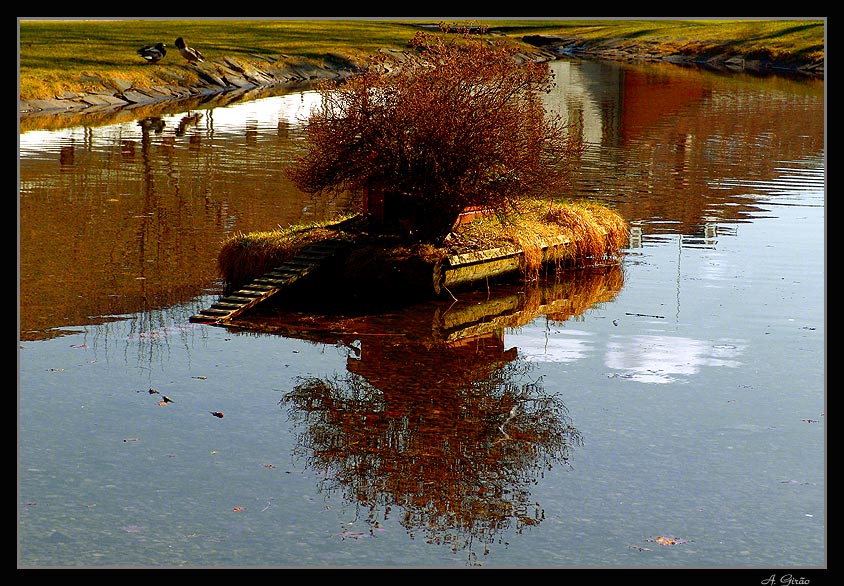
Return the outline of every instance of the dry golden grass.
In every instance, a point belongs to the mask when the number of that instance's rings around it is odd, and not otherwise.
[[[585,201],[563,203],[533,202],[526,204],[522,212],[505,219],[494,216],[483,217],[457,227],[442,248],[429,245],[406,246],[390,243],[384,243],[384,258],[399,259],[413,257],[431,263],[450,255],[502,247],[515,247],[523,251],[521,271],[527,278],[535,278],[541,267],[550,262],[557,268],[600,265],[616,257],[628,242],[628,224],[616,211],[597,203]],[[229,284],[240,285],[266,273],[294,256],[303,247],[316,241],[340,237],[361,241],[362,235],[353,231],[344,231],[349,224],[336,221],[310,225],[299,225],[273,231],[235,234],[224,242],[218,257],[220,276]],[[568,238],[572,245],[558,248],[556,255],[550,258],[543,250],[549,241],[561,237]]]
[[[449,239],[449,254],[458,254],[472,249],[514,246],[523,251],[521,271],[526,275],[535,274],[543,264],[550,261],[559,266],[578,266],[598,264],[616,255],[627,244],[629,229],[627,223],[617,212],[603,205],[585,200],[562,203],[536,201],[525,203],[521,212],[505,218],[490,216],[461,226]],[[561,237],[568,238],[572,246],[555,248],[553,258],[549,259],[543,249],[550,241]]]
[[[333,238],[338,235],[337,230],[318,225],[297,225],[284,230],[235,234],[223,242],[218,258],[218,270],[227,284],[243,284],[268,272],[292,258],[302,247],[317,241]]]

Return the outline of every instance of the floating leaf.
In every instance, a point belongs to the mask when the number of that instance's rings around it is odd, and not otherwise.
[[[658,543],[666,546],[679,544],[683,544],[688,543],[684,540],[669,537],[659,536],[659,537],[648,539],[648,541]]]

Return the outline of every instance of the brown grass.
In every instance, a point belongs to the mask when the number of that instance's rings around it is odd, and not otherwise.
[[[235,234],[223,242],[218,258],[218,270],[226,283],[241,285],[268,272],[294,257],[301,248],[314,242],[338,236],[337,230],[318,225],[297,225],[284,230]]]
[[[527,278],[536,278],[541,268],[550,262],[559,267],[579,267],[600,265],[618,256],[628,241],[628,224],[616,211],[594,202],[577,201],[564,203],[534,202],[525,205],[520,213],[506,218],[487,216],[458,226],[441,248],[430,245],[402,245],[386,241],[381,257],[396,259],[415,257],[426,262],[433,262],[450,255],[502,247],[515,247],[523,251],[521,271]],[[307,225],[299,225],[273,231],[235,234],[224,242],[218,257],[220,275],[226,283],[239,285],[264,274],[293,257],[303,247],[316,241],[340,236],[359,241],[365,240],[366,236],[353,230],[348,223],[336,222]],[[543,250],[548,241],[560,237],[567,237],[572,245],[568,247],[559,247],[556,255],[549,257]]]
[[[492,248],[504,246],[514,246],[523,251],[521,271],[527,276],[535,275],[544,264],[550,261],[558,267],[563,266],[573,267],[599,264],[614,257],[627,244],[629,229],[627,222],[614,210],[594,202],[582,200],[563,203],[536,201],[524,203],[521,213],[504,218],[490,216],[461,226],[448,240],[449,254],[457,254],[480,248]],[[548,241],[559,237],[567,237],[572,246],[555,248],[551,259],[543,250]]]

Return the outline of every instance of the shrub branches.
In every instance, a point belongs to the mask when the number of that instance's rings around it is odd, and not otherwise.
[[[410,41],[413,57],[397,66],[384,55],[373,60],[361,73],[342,83],[327,83],[320,88],[322,103],[313,111],[305,129],[305,149],[289,170],[290,177],[304,192],[328,194],[357,189],[380,190],[392,193],[414,210],[414,234],[420,241],[439,242],[447,235],[460,212],[468,206],[482,206],[502,216],[518,208],[519,200],[552,195],[564,183],[568,164],[581,147],[568,141],[563,120],[546,112],[540,96],[553,82],[547,63],[520,63],[505,43],[463,31],[456,35],[444,27],[443,34],[420,32]]]

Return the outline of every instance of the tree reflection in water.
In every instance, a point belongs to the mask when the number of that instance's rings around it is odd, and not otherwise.
[[[362,376],[353,372],[328,380],[317,377],[305,378],[281,401],[292,406],[291,418],[304,427],[296,450],[323,479],[320,489],[327,492],[341,492],[344,499],[368,511],[367,520],[372,532],[396,505],[404,509],[402,524],[412,536],[421,532],[429,543],[449,543],[455,551],[468,548],[471,556],[474,541],[490,545],[499,534],[515,524],[517,530],[540,523],[545,514],[538,503],[532,503],[529,487],[555,463],[568,461],[571,449],[581,443],[580,433],[571,425],[565,406],[558,397],[546,394],[541,379],[529,380],[530,363],[518,360],[507,363],[478,361],[478,368],[467,368],[471,351],[486,357],[487,345],[451,349],[444,346],[432,349],[423,363],[410,364],[405,385],[380,391]],[[460,361],[465,370],[454,369]]]
[[[353,334],[342,342],[350,349],[346,373],[326,378],[315,376],[301,377],[280,402],[300,429],[295,454],[322,478],[319,489],[326,494],[337,493],[364,515],[372,534],[396,507],[402,510],[400,522],[412,537],[423,536],[428,542],[468,551],[470,564],[477,562],[476,544],[482,544],[485,555],[493,543],[504,541],[504,533],[511,528],[517,532],[540,523],[545,516],[541,504],[532,500],[530,487],[556,464],[568,466],[573,449],[583,443],[559,395],[546,391],[542,377],[532,376],[533,364],[519,358],[518,348],[505,349],[504,330],[526,324],[541,315],[554,322],[564,321],[616,296],[624,282],[619,266],[583,272],[570,279],[506,290],[482,299],[461,295],[466,301],[454,305],[432,304],[426,310],[392,314],[391,319],[354,320]],[[287,327],[303,336],[303,330],[289,323]],[[276,317],[275,331],[283,331]],[[313,329],[306,337],[318,337]]]

